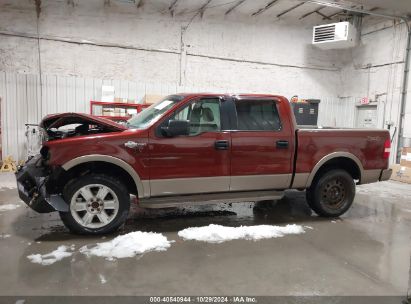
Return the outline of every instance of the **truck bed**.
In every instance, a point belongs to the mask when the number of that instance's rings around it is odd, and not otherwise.
[[[389,132],[385,130],[332,128],[317,128],[312,127],[308,128],[298,128],[296,131],[296,141],[297,145],[295,159],[295,167],[296,181],[303,180],[305,175],[309,175],[320,164],[324,164],[326,156],[350,158],[359,167],[360,175],[358,179],[358,183],[365,183],[378,180],[382,169],[388,168],[388,159],[383,157],[385,147],[385,143],[389,138]]]

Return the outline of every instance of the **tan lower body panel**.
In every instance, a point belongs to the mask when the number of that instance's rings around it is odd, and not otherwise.
[[[310,173],[296,173],[294,177],[293,184],[291,188],[306,188],[306,187]]]
[[[273,189],[284,189],[289,187],[291,180],[291,174],[275,174],[271,175],[257,175],[235,176],[231,176],[230,191],[248,191],[248,190],[252,191],[256,190]]]
[[[144,208],[161,208],[181,206],[186,204],[195,205],[222,203],[249,202],[268,200],[277,200],[282,198],[284,194],[283,191],[269,191],[257,191],[235,192],[231,192],[213,193],[205,194],[187,195],[163,197],[155,197],[148,199],[139,199],[139,205]]]
[[[379,181],[379,178],[381,174],[382,169],[374,169],[372,170],[364,170],[362,175],[361,178],[360,184],[364,184],[371,183]]]
[[[390,167],[389,169],[386,169],[382,170],[380,181],[385,181],[390,179],[393,171]]]
[[[230,180],[230,176],[219,176],[217,177],[191,178],[161,179],[155,180],[150,180],[151,193],[151,197],[160,196],[185,195],[186,194],[207,193],[220,192],[224,192],[228,191],[229,187]]]
[[[288,188],[292,174],[279,174],[275,175],[259,175],[237,176],[218,176],[214,177],[192,178],[160,179],[149,181],[151,197],[183,195],[190,194],[199,194],[238,191],[252,191],[261,190],[284,189]],[[147,181],[143,181],[146,189]]]

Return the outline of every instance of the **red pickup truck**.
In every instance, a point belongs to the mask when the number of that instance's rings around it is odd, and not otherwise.
[[[73,113],[47,115],[40,124],[44,134],[43,146],[39,155],[31,159],[16,172],[19,195],[31,208],[39,212],[58,211],[64,224],[74,233],[100,234],[114,231],[125,222],[130,206],[130,194],[136,195],[140,206],[148,208],[174,207],[180,204],[255,201],[281,198],[285,189],[305,189],[308,204],[319,216],[336,217],[346,212],[351,205],[355,195],[355,185],[387,180],[391,174],[388,164],[390,141],[388,130],[335,129],[327,128],[298,129],[288,100],[282,96],[269,95],[179,94],[168,96],[131,119],[124,125],[90,115]]]

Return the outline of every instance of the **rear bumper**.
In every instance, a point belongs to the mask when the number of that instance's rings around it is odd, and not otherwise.
[[[385,169],[381,171],[381,174],[379,179],[380,181],[384,181],[389,180],[391,176],[393,171],[391,170],[393,169]]]
[[[46,187],[49,177],[48,170],[42,164],[41,155],[37,155],[32,158],[21,167],[20,166],[16,174],[17,185],[19,196],[30,208],[40,213],[46,213],[56,211],[61,211],[65,212],[69,209],[60,194],[49,194]]]

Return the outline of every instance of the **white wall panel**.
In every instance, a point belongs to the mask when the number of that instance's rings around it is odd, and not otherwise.
[[[323,98],[319,105],[319,110],[318,125],[322,126],[337,127],[348,127],[346,128],[354,127],[356,114],[355,99],[353,98]]]
[[[40,77],[36,75],[5,73],[0,71],[0,96],[2,100],[2,140],[3,144],[2,157],[12,155],[14,159],[25,160],[27,153],[25,130],[25,123],[37,123],[47,114],[66,112],[78,112],[89,113],[90,100],[101,100],[101,84],[115,86],[116,96],[141,101],[145,94],[153,94],[166,95],[181,92],[204,92],[208,91],[226,93],[234,90],[218,86],[214,87],[192,86],[177,87],[169,84],[132,82],[127,80],[96,79],[75,77],[67,77],[51,75],[43,75],[41,90],[40,89]],[[319,124],[325,126],[350,127],[354,126],[355,112],[354,99],[342,100],[337,98],[323,97],[320,104]],[[275,93],[274,88],[270,93]]]

